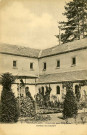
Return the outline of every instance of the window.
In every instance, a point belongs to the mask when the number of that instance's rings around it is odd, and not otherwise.
[[[57,60],[57,68],[61,67],[60,66],[60,60]]]
[[[30,69],[33,70],[33,63],[30,63]]]
[[[44,62],[43,65],[43,70],[46,70],[46,62]]]
[[[56,88],[56,94],[60,94],[60,87],[58,85]]]
[[[16,68],[17,66],[17,61],[13,61],[13,67]]]
[[[73,57],[72,60],[72,65],[76,65],[76,57]]]

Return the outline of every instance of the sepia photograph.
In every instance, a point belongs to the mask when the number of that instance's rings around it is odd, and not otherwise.
[[[77,131],[77,135],[86,135],[87,129],[78,128],[81,126],[87,126],[87,0],[0,0],[0,135],[9,135],[12,133],[13,135],[21,135],[21,131],[24,135],[23,129],[29,134],[33,135],[40,134],[65,135],[69,135],[65,131],[66,127],[63,131],[62,128],[64,126],[78,126]],[[75,134],[75,130],[71,129],[72,133],[69,130],[69,134]],[[45,129],[49,129],[50,131],[45,133]],[[59,133],[57,133],[58,128],[60,126]],[[39,130],[44,130],[42,134]],[[27,129],[23,127],[26,125]],[[16,129],[18,132],[18,134],[16,134]],[[30,128],[32,131],[29,132]],[[18,130],[20,128],[23,130]],[[33,134],[33,129],[35,129]]]

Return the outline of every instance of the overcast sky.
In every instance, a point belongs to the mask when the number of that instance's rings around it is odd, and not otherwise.
[[[64,12],[64,8],[65,2],[69,2],[69,0],[0,0],[0,42],[3,43],[15,44],[24,46],[28,46],[32,48],[36,48],[43,49],[54,46],[58,44],[58,39],[54,36],[58,34],[58,23],[59,21],[63,21],[65,19],[63,15],[61,14]]]

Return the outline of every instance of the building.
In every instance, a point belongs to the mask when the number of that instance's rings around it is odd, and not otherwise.
[[[87,81],[87,38],[79,40],[78,40],[68,43],[60,45],[54,46],[54,47],[42,50],[34,49],[26,47],[22,47],[14,45],[2,44],[0,46],[0,74],[7,72],[9,72],[16,76],[17,78],[13,87],[15,95],[18,96],[18,91],[17,91],[20,84],[20,80],[22,79],[22,81],[26,84],[25,87],[20,87],[23,95],[26,87],[29,87],[29,89],[33,97],[34,97],[35,94],[39,92],[40,89],[42,89],[44,93],[46,89],[46,86],[50,86],[52,90],[50,96],[50,100],[52,96],[53,95],[57,96],[58,101],[59,100],[62,100],[63,94],[67,93],[66,92],[66,88],[64,85],[65,82],[72,82],[73,86],[74,93],[76,93],[77,89],[80,89],[82,98],[84,95],[84,90],[87,91],[87,86],[85,85],[80,85],[85,81]]]

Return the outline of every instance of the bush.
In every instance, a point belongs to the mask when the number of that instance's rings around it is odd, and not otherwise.
[[[8,123],[13,122],[11,123],[16,122],[17,122],[19,114],[18,112],[17,103],[16,99],[11,89],[11,86],[14,81],[14,77],[9,73],[6,73],[2,75],[2,84],[3,88],[1,96],[1,122]]]
[[[63,117],[66,118],[72,117],[77,115],[77,111],[78,111],[76,99],[72,90],[68,90],[66,94],[65,101],[64,99],[63,113]]]
[[[79,89],[77,89],[76,95],[76,99],[78,103],[79,102],[81,97],[81,94]]]
[[[19,105],[20,111],[20,116],[23,117],[31,117],[35,116],[36,112],[35,114],[35,105],[34,101],[33,101],[27,96],[28,97],[23,98],[25,97],[20,97],[20,107]]]
[[[0,122],[1,120],[1,100],[0,102]]]

